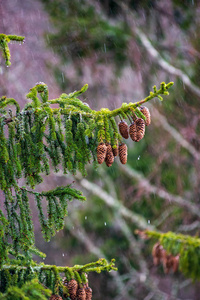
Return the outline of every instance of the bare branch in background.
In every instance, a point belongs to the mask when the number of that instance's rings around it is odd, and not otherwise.
[[[128,219],[142,229],[149,229],[149,230],[154,228],[153,226],[149,225],[143,217],[137,214],[136,214],[127,208],[117,199],[115,199],[102,189],[98,186],[96,184],[92,183],[85,179],[80,179],[79,184],[94,195],[98,196],[101,199],[110,207],[117,210],[121,216]]]
[[[179,232],[187,232],[200,229],[200,222],[198,221],[193,222],[192,224],[184,225],[180,225],[177,230]]]
[[[138,181],[139,185],[139,187],[146,191],[150,194],[155,194],[165,201],[174,203],[181,207],[187,208],[192,214],[197,216],[200,217],[200,211],[199,206],[196,205],[189,200],[181,197],[182,196],[173,195],[161,188],[157,187],[153,185],[141,174],[130,167],[125,165],[119,164],[119,168],[128,176]]]
[[[150,104],[149,103],[149,107],[151,107],[153,111],[154,121],[156,125],[164,127],[162,128],[167,131],[176,141],[192,155],[195,159],[200,161],[200,153],[185,139],[184,138],[177,130],[168,123],[166,118],[161,114],[159,112],[155,107]]]
[[[190,79],[187,74],[186,74],[181,70],[173,66],[165,60],[164,60],[156,49],[155,49],[150,41],[140,28],[137,27],[135,21],[134,23],[135,17],[134,13],[130,11],[129,7],[123,2],[116,0],[115,1],[122,9],[126,14],[126,18],[128,22],[134,33],[141,42],[144,47],[149,54],[160,67],[168,73],[175,76],[179,77],[188,88],[199,97],[200,97],[200,88],[193,83]]]
[[[109,260],[105,255],[100,249],[101,248],[97,247],[89,237],[83,228],[83,226],[78,222],[78,218],[75,214],[75,210],[72,217],[70,217],[72,221],[73,222],[66,222],[65,226],[75,238],[79,240],[85,247],[88,251],[89,252],[93,254],[98,258],[100,257]],[[127,290],[117,270],[114,272],[110,272],[110,274],[114,279],[116,287],[119,289],[119,294],[122,294],[122,290],[123,291],[123,295],[127,300],[131,300],[131,299],[126,291]],[[75,224],[77,226],[70,226],[71,224]]]

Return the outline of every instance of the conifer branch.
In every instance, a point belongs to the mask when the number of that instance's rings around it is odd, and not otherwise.
[[[162,233],[155,231],[144,230],[146,231],[136,231],[140,236],[146,238],[144,237],[150,238],[159,242],[166,252],[174,257],[179,256],[179,270],[186,276],[195,280],[200,279],[199,260],[200,262],[200,239],[197,237],[193,237],[188,235],[178,234],[172,232]]]
[[[11,65],[10,58],[11,58],[10,51],[8,45],[9,42],[13,41],[21,43],[25,42],[24,41],[25,37],[14,35],[6,35],[1,33],[0,36],[0,49],[2,52],[3,56],[5,60],[6,65],[9,66]]]

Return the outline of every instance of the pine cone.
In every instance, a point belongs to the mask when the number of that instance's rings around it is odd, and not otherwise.
[[[137,137],[136,139],[137,134],[137,130],[135,122],[131,122],[133,123],[129,126],[129,134],[131,138],[133,141],[137,141]]]
[[[167,254],[165,250],[163,253],[163,259],[162,259],[164,271],[167,275],[168,274],[170,270],[173,266],[173,256],[171,254]]]
[[[85,292],[86,290],[86,300],[92,300],[92,289],[90,287],[86,287]]]
[[[119,145],[119,155],[120,161],[122,164],[126,164],[127,160],[127,148],[126,144],[122,143],[123,144]]]
[[[118,146],[117,144],[117,148],[113,148],[112,146],[112,150],[114,157],[118,156]]]
[[[79,288],[77,291],[77,295],[76,293],[77,300],[86,300],[86,292],[84,288]]]
[[[140,110],[146,118],[145,123],[146,126],[149,126],[151,122],[151,116],[148,108],[144,106],[139,108],[141,109]]]
[[[157,243],[153,246],[152,253],[154,265],[158,265],[161,261],[163,256],[163,252],[164,250],[162,246],[162,244],[161,246],[159,242]]]
[[[145,123],[143,119],[142,118],[138,118],[138,120],[137,118],[135,122],[136,126],[137,133],[136,136],[136,142],[138,142],[144,137],[145,131]]]
[[[71,279],[68,283],[68,289],[71,300],[75,300],[76,298],[76,296],[78,288],[78,284],[76,280],[75,279]]]
[[[57,295],[50,295],[52,296],[48,299],[51,300],[63,300],[63,298],[61,296]]]
[[[128,130],[128,124],[123,120],[119,122],[118,125],[120,133],[123,138],[128,139],[129,135]]]
[[[102,164],[104,161],[106,157],[107,148],[105,144],[106,143],[100,143],[97,148],[97,160],[99,164]]]
[[[108,167],[112,166],[112,165],[114,161],[114,157],[111,145],[109,143],[107,146],[106,158],[105,159],[106,164]]]
[[[172,268],[174,273],[178,270],[179,264],[179,255],[178,255],[174,257],[173,256],[172,263]]]

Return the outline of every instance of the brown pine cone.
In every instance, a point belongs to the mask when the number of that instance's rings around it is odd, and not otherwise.
[[[172,268],[174,273],[178,270],[179,264],[179,255],[178,255],[174,257],[173,256],[172,263]]]
[[[119,145],[119,155],[120,161],[122,164],[126,164],[127,160],[127,148],[126,144],[122,143],[123,144]]]
[[[138,118],[138,120],[137,118],[135,122],[136,126],[137,133],[136,136],[136,142],[138,142],[144,137],[145,131],[145,123],[143,119],[142,118]]]
[[[92,289],[90,287],[86,287],[85,292],[86,290],[86,300],[92,300]]]
[[[63,298],[61,296],[57,295],[50,295],[52,296],[48,299],[51,300],[63,300]]]
[[[68,285],[67,285],[69,293],[71,300],[75,300],[76,298],[76,296],[78,288],[78,284],[76,280],[75,279],[71,279],[68,283]]]
[[[102,164],[104,161],[106,157],[107,148],[105,144],[106,143],[100,143],[97,147],[97,160],[99,164]]]
[[[158,265],[161,261],[163,256],[163,252],[164,250],[162,244],[161,246],[159,242],[157,243],[153,246],[152,253],[154,265]]]
[[[122,120],[118,123],[119,131],[120,133],[123,138],[128,139],[129,135],[128,130],[128,124],[123,120]]]
[[[173,266],[173,256],[171,254],[167,254],[165,250],[163,253],[162,261],[164,270],[164,271],[167,275],[168,274],[170,270]]]
[[[114,161],[114,157],[111,145],[109,143],[107,146],[106,158],[105,159],[106,164],[108,167],[112,166],[112,165]]]
[[[84,288],[79,288],[77,291],[77,295],[76,293],[77,300],[86,300],[86,292]]]
[[[133,141],[137,141],[137,137],[136,139],[137,135],[137,130],[135,122],[132,122],[132,124],[130,124],[129,129],[129,134],[131,138]]]
[[[151,122],[151,116],[148,108],[144,106],[139,108],[141,109],[140,110],[146,118],[145,123],[146,126],[149,126]]]
[[[112,146],[112,150],[114,157],[118,156],[118,146],[117,144],[117,148],[113,148]]]

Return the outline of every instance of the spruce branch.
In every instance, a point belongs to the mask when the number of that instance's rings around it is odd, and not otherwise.
[[[146,237],[151,239],[155,241],[159,241],[160,245],[166,250],[167,254],[170,254],[174,256],[179,256],[179,269],[185,276],[193,279],[194,280],[200,280],[199,260],[200,262],[200,239],[197,237],[193,237],[188,235],[178,234],[172,232],[162,233],[155,231],[146,230],[142,232],[140,231],[135,231],[142,237]]]
[[[2,52],[3,56],[5,60],[6,65],[9,66],[11,65],[10,58],[11,58],[10,51],[8,45],[8,43],[12,41],[22,43],[24,42],[25,37],[14,35],[6,35],[1,33],[0,36],[0,49]]]

